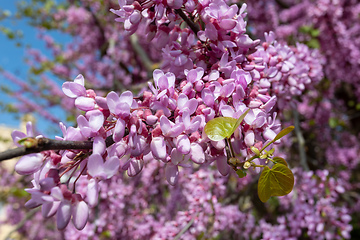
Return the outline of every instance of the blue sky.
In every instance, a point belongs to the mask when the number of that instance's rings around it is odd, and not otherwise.
[[[20,41],[22,44],[21,48],[16,46],[16,41],[8,39],[3,33],[0,33],[0,67],[12,73],[19,78],[26,79],[29,69],[29,67],[25,64],[24,59],[26,55],[26,46],[28,45],[39,50],[46,55],[47,50],[44,43],[37,38],[39,31],[27,23],[27,19],[13,20],[10,16],[8,19],[0,21],[0,26],[6,27],[15,30],[22,31],[23,37]],[[13,114],[11,114],[1,111],[0,114],[0,125],[6,125],[12,127],[18,127],[20,123],[20,119]],[[38,119],[36,124],[39,130],[48,135],[54,135],[57,127],[46,120],[37,118]],[[6,1],[2,0],[0,3],[0,11],[7,10],[14,16],[16,9],[16,1]],[[0,86],[5,86],[12,89],[16,89],[16,86],[7,79],[0,75]],[[60,35],[60,34],[52,32],[51,35],[56,38],[57,42],[68,42],[71,40],[69,36]],[[5,104],[13,101],[10,97],[0,91],[0,101]],[[60,115],[65,116],[64,113],[59,112]],[[41,131],[38,127],[41,126]]]

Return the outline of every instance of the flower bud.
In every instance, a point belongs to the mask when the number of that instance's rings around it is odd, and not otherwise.
[[[251,165],[251,163],[247,161],[247,162],[244,163],[243,167],[244,169],[248,169]]]

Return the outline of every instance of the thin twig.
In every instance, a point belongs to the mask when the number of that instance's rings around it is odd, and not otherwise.
[[[151,60],[146,52],[139,43],[138,38],[135,34],[134,34],[130,36],[130,42],[132,47],[141,60],[144,66],[147,71],[152,73],[152,72],[154,69],[154,64]]]
[[[193,21],[188,18],[184,12],[180,9],[175,9],[175,11],[187,24],[194,33],[196,37],[200,29],[199,28]]]
[[[295,132],[298,140],[298,144],[300,157],[300,162],[304,170],[309,171],[309,167],[307,163],[305,147],[305,140],[302,134],[300,127],[299,118],[299,114],[297,110],[293,104],[293,112],[294,118]]]
[[[229,148],[229,142],[227,138],[223,139],[225,140],[225,147],[227,159],[228,164],[230,159],[231,158],[236,156],[233,156]]]
[[[180,239],[183,234],[190,228],[194,221],[194,218],[192,218],[184,228],[175,236],[174,240],[176,240]]]

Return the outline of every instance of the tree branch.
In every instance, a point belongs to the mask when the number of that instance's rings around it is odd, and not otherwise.
[[[199,28],[193,21],[188,18],[184,12],[180,9],[175,9],[175,11],[187,24],[197,37],[197,33],[198,33],[200,29]]]
[[[13,149],[8,150],[0,153],[0,162],[6,160],[25,155],[33,153],[39,153],[43,151],[52,150],[63,150],[72,149],[89,150],[93,148],[93,141],[69,141],[57,140],[46,138],[32,138],[34,141],[33,145],[29,147],[24,146]],[[114,142],[112,135],[106,138],[105,142],[107,147],[111,146]],[[129,131],[126,131],[126,136]]]
[[[300,162],[304,170],[309,171],[309,167],[307,163],[305,145],[305,140],[303,136],[301,131],[300,126],[299,114],[295,106],[292,103],[294,119],[295,131],[298,141],[299,152],[300,156]]]

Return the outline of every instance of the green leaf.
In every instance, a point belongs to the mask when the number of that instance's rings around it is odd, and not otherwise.
[[[234,129],[235,124],[237,123],[237,119],[229,117],[219,117],[211,120],[206,124],[204,130],[209,139],[213,141],[219,141],[225,138],[229,138],[232,134]]]
[[[239,126],[247,114],[250,110],[249,108],[248,110],[247,110],[240,116],[236,122],[236,123],[233,129],[232,133],[236,132],[235,131]]]
[[[16,197],[19,198],[24,198],[29,196],[31,195],[27,192],[25,190],[13,187],[10,190],[11,194]]]
[[[333,128],[335,128],[338,124],[338,122],[336,118],[330,118],[328,122],[330,127]]]
[[[209,121],[205,126],[204,130],[209,139],[213,141],[219,141],[225,138],[230,138],[231,136],[234,132],[239,126],[248,112],[249,112],[249,109],[246,111],[237,119],[230,117],[221,117],[215,118]]]
[[[313,27],[308,25],[304,25],[300,27],[299,30],[300,32],[305,33],[309,33],[313,28]]]
[[[258,183],[258,195],[261,201],[265,202],[272,196],[283,196],[291,192],[293,188],[294,184],[294,178],[293,174],[289,168],[283,164],[275,164],[271,170],[268,166],[265,166],[260,176]]]
[[[265,153],[266,152],[268,156],[273,154],[275,150],[273,147],[271,150],[267,151],[265,149]]]
[[[355,108],[358,112],[360,109],[360,103],[359,103],[357,104],[356,104]]]
[[[275,163],[276,164],[282,164],[288,167],[288,165],[286,161],[284,161],[286,160],[280,157],[274,157],[273,160]]]
[[[316,39],[312,39],[308,41],[307,40],[306,45],[310,48],[315,49],[319,49],[320,47],[320,42]]]
[[[238,169],[236,172],[239,178],[241,178],[245,177],[247,173],[246,172],[246,171],[242,169]]]
[[[103,238],[111,238],[111,232],[108,230],[104,231],[99,235]]]
[[[318,29],[314,29],[316,28],[312,29],[310,32],[310,35],[315,38],[319,36],[320,34],[320,30]]]
[[[289,133],[294,129],[294,126],[290,126],[286,128],[279,132],[274,139],[274,140],[271,141],[274,142],[278,140]]]

